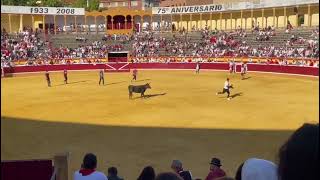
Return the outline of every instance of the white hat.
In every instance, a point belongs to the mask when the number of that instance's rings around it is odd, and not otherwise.
[[[272,162],[266,160],[260,159],[253,158],[246,160],[242,168],[241,175],[241,179],[244,180],[278,180],[277,170],[277,166]]]

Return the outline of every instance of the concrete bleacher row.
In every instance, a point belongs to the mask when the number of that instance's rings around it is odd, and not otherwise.
[[[248,36],[244,37],[234,36],[235,39],[241,42],[246,41],[247,44],[256,49],[260,44],[264,47],[272,46],[279,47],[286,47],[286,43],[290,38],[293,33],[297,37],[301,37],[305,39],[310,39],[311,34],[313,29],[309,28],[300,28],[298,29],[294,29],[289,33],[285,33],[283,29],[276,30],[276,36],[271,37],[269,41],[256,41],[257,33],[249,31],[246,32]],[[60,34],[58,35],[48,35],[46,38],[51,42],[53,47],[58,47],[62,44],[64,47],[75,48],[80,46],[78,45],[83,45],[90,44],[95,41],[101,41],[104,34],[97,34],[93,35],[89,34],[84,34],[80,35],[76,34]],[[131,51],[133,41],[122,41],[108,40],[103,43],[110,45],[115,44],[121,44],[124,46],[124,50]],[[162,33],[156,32],[153,37],[164,37],[168,40],[173,40],[173,36],[180,39],[184,39],[182,35],[176,32],[172,33]],[[187,37],[191,43],[196,42],[198,43],[202,41],[201,32],[188,32]],[[289,47],[299,48],[300,47],[307,47],[307,43],[302,44],[295,44]],[[77,36],[86,38],[88,40],[85,42],[76,41]],[[165,51],[164,47],[159,49],[160,55],[165,55]],[[190,50],[187,50],[186,53],[191,54]]]
[[[285,46],[286,43],[290,38],[293,34],[298,37],[301,37],[305,39],[310,39],[310,37],[312,33],[312,29],[300,29],[298,30],[293,30],[289,33],[285,33],[282,29],[282,31],[276,31],[276,35],[272,37],[271,37],[269,41],[263,41],[263,46],[268,46],[272,45],[276,47]],[[253,47],[258,47],[260,44],[261,46],[261,41],[256,41],[257,33],[249,33],[248,32],[247,37],[243,38],[236,36],[235,39],[245,41]],[[305,44],[295,44],[292,46],[289,47],[307,47],[307,46],[306,42]]]

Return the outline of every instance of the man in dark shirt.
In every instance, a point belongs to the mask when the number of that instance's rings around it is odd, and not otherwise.
[[[211,162],[210,163],[210,171],[205,180],[215,180],[219,178],[227,176],[226,175],[226,174],[220,167],[222,166],[220,160],[217,158],[212,158]]]
[[[45,76],[46,76],[46,80],[49,88],[50,86],[51,88],[51,83],[49,73],[50,72],[46,71]]]
[[[100,76],[99,82],[99,86],[101,84],[101,80],[104,86],[104,71],[102,68],[99,73],[99,78]]]
[[[64,83],[67,84],[68,84],[67,80],[68,80],[67,74],[67,70],[65,68],[64,71]]]
[[[108,180],[124,180],[122,178],[118,177],[117,172],[118,174],[117,169],[116,167],[111,167],[109,168],[108,169],[108,177],[107,175]]]
[[[185,180],[192,180],[192,176],[190,171],[186,170],[185,172],[183,169],[181,161],[177,160],[173,160],[171,166],[171,167],[175,173],[179,174],[181,178],[182,177]]]

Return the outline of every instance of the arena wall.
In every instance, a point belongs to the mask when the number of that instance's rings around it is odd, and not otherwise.
[[[107,64],[83,64],[61,65],[54,65],[32,66],[19,66],[8,68],[8,67],[4,69],[5,74],[18,73],[36,72],[51,71],[61,71],[65,69],[72,70],[92,70],[105,69],[108,71],[115,71],[115,72],[127,69],[131,69],[138,68],[136,69],[157,70],[161,69],[174,70],[186,70],[195,69],[196,63],[129,63],[131,64],[125,63],[109,63]],[[249,72],[252,71],[262,72],[277,73],[292,74],[312,76],[319,76],[319,68],[315,67],[290,66],[271,65],[261,64],[248,64],[248,68]],[[201,63],[201,69],[210,70],[222,70],[227,71],[229,67],[227,63]],[[240,64],[237,67],[237,72],[240,72]]]

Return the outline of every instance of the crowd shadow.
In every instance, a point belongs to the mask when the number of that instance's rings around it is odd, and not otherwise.
[[[143,167],[150,163],[158,168],[165,169],[173,158],[177,157],[186,162],[196,177],[207,173],[208,163],[213,155],[221,158],[229,174],[234,174],[238,166],[246,159],[257,155],[261,158],[274,160],[279,148],[287,139],[292,134],[293,130],[261,130],[209,128],[207,129],[185,128],[127,126],[105,125],[100,125],[68,122],[61,119],[55,121],[51,121],[22,118],[5,117],[1,116],[1,160],[8,160],[51,158],[55,153],[67,152],[71,152],[70,161],[70,169],[69,176],[72,177],[72,173],[80,168],[81,162],[85,153],[92,152],[96,154],[100,163],[108,162],[107,165],[115,165],[121,170],[121,174],[126,179],[132,179],[137,176]],[[107,172],[106,164],[100,166],[102,171]],[[88,118],[88,123],[92,123]]]
[[[144,95],[142,98],[140,95],[137,97],[131,98],[134,99],[146,99],[158,96],[163,96],[167,94],[168,93],[162,93],[160,94],[154,94]]]

